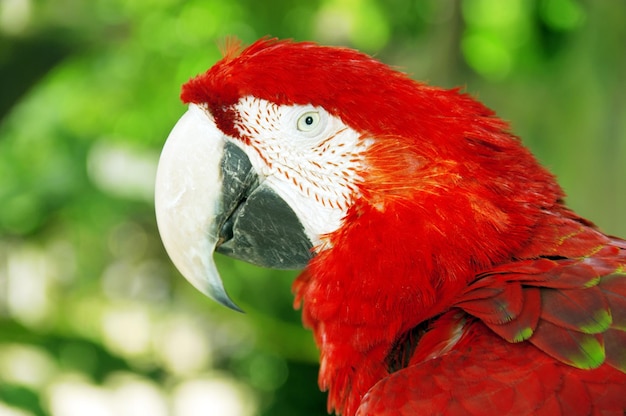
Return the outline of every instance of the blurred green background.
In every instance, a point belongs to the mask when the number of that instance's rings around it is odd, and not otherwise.
[[[218,41],[231,34],[248,43],[267,35],[356,47],[427,82],[445,87],[462,86],[511,122],[514,130],[550,169],[558,175],[573,208],[611,234],[626,235],[626,3],[622,1],[533,0],[312,0],[306,1],[210,0],[0,0],[0,416],[48,415],[67,416],[324,415],[326,397],[317,389],[317,353],[310,334],[301,327],[299,313],[292,310],[290,285],[295,273],[275,273],[220,257],[217,261],[231,295],[248,313],[233,313],[201,296],[173,269],[159,241],[153,213],[153,180],[161,145],[185,108],[178,99],[181,84],[219,60]]]

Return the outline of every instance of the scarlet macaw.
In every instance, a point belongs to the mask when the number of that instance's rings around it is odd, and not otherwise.
[[[237,308],[226,294],[213,261],[213,251],[271,268],[304,268],[292,286],[306,326],[312,329],[321,354],[319,386],[328,392],[328,410],[344,415],[610,415],[623,415],[626,410],[626,241],[606,235],[565,206],[560,186],[493,112],[466,94],[424,85],[355,50],[263,38],[242,51],[231,47],[220,62],[184,85],[181,98],[190,108],[173,130],[163,149],[157,177],[156,206],[159,229],[170,257],[184,276],[202,292],[231,308]]]

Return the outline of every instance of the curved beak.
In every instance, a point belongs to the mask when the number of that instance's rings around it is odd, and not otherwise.
[[[212,257],[219,240],[216,220],[220,209],[219,205],[222,183],[220,164],[225,144],[225,137],[200,106],[190,105],[189,109],[179,120],[170,134],[163,148],[159,162],[156,178],[155,197],[155,207],[158,229],[167,252],[174,264],[185,278],[202,293],[235,310],[240,310],[227,295]]]
[[[191,104],[188,110],[175,125],[162,150],[156,177],[155,206],[158,228],[168,255],[184,277],[201,292],[227,307],[241,311],[227,295],[213,259],[215,251],[261,266],[283,269],[303,268],[312,256],[312,244],[295,213],[270,187],[260,181],[245,151],[218,129],[211,115],[198,105]]]

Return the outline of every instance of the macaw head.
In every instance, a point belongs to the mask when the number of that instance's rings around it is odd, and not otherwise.
[[[181,97],[190,107],[174,127],[163,149],[157,174],[156,209],[159,230],[168,253],[180,272],[199,290],[227,306],[237,308],[227,296],[212,258],[215,251],[268,268],[300,269],[331,253],[342,253],[338,267],[370,264],[376,257],[376,268],[415,266],[406,253],[419,253],[424,262],[436,262],[439,252],[459,259],[446,267],[452,279],[463,279],[460,263],[480,268],[520,248],[537,220],[539,211],[562,196],[551,175],[541,168],[518,140],[507,132],[507,125],[481,104],[463,93],[426,86],[355,50],[263,38],[241,52],[232,47],[218,63],[183,86]]]

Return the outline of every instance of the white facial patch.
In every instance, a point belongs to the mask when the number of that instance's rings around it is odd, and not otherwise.
[[[368,146],[368,141],[363,139],[362,135],[347,126],[339,119],[322,108],[309,105],[278,105],[268,101],[252,97],[244,97],[234,107],[240,117],[235,126],[248,141],[249,145],[238,144],[244,148],[258,174],[281,198],[285,200],[299,217],[309,238],[316,246],[325,243],[324,237],[340,227],[349,207],[358,193],[359,172],[363,172],[363,156]]]

